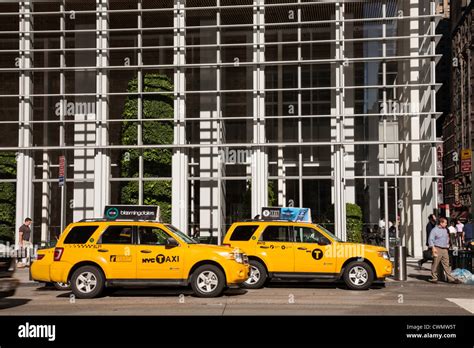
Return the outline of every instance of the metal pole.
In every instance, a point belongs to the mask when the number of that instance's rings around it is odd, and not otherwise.
[[[389,237],[388,216],[388,181],[384,179],[384,211],[385,227],[384,225],[385,231],[385,246],[388,251],[389,249]]]

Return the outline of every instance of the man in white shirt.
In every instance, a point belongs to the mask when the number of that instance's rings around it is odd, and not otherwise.
[[[457,218],[456,225],[456,233],[457,231],[456,238],[456,242],[459,248],[462,248],[463,244],[462,237],[464,230],[464,224],[458,219]]]
[[[456,234],[457,230],[456,229],[454,220],[453,220],[448,228],[450,245],[451,247],[458,246],[456,243]]]

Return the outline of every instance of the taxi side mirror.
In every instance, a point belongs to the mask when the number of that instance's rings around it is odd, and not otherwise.
[[[173,238],[167,238],[166,241],[166,248],[171,248],[179,246],[178,242]]]

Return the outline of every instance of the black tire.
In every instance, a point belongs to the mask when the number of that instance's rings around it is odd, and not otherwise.
[[[84,299],[88,299],[100,296],[104,289],[105,285],[105,281],[103,273],[97,267],[93,266],[83,266],[75,270],[71,278],[70,285],[71,283],[71,289],[74,295],[78,298]],[[95,279],[95,284],[92,288],[91,284],[87,289],[87,285],[81,288],[80,284],[84,284],[83,280],[79,279],[81,275],[86,278],[91,274],[91,280]]]
[[[202,265],[195,270],[192,275],[191,280],[191,287],[193,291],[196,296],[205,298],[216,297],[221,295],[226,285],[226,279],[224,273],[217,266],[211,265]],[[213,283],[205,284],[204,277],[211,282],[217,281],[217,283]]]
[[[372,284],[374,279],[374,273],[371,267],[365,262],[357,261],[353,261],[346,266],[344,270],[343,279],[348,288],[354,290],[365,290],[369,288]]]
[[[67,284],[55,282],[54,281],[53,286],[54,286],[56,290],[64,291],[71,290],[70,282],[66,283]]]
[[[251,276],[249,278],[246,282],[242,283],[242,286],[247,289],[259,289],[263,287],[267,280],[268,276],[267,271],[264,265],[260,262],[256,260],[250,260],[249,263],[251,272]],[[255,278],[252,279],[252,276],[256,276],[258,280]],[[254,272],[259,272],[256,274],[252,272]]]

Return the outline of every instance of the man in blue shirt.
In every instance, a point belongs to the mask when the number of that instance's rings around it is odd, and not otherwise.
[[[459,283],[461,282],[450,275],[451,269],[449,263],[449,256],[448,252],[449,246],[449,234],[446,228],[447,226],[447,219],[442,216],[439,220],[439,224],[431,230],[430,235],[428,241],[428,246],[432,248],[433,258],[432,268],[431,269],[432,279],[428,280],[434,283],[438,283],[438,268],[440,263],[446,275],[448,282]]]

